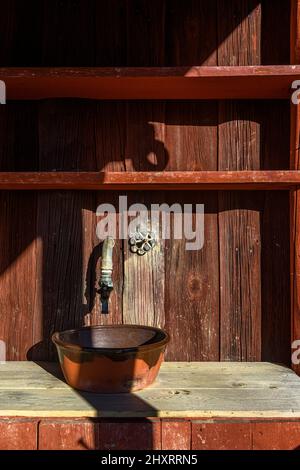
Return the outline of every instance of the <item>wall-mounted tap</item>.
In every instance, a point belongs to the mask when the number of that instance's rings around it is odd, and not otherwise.
[[[110,293],[113,288],[112,276],[113,266],[112,255],[113,257],[113,248],[115,244],[113,237],[108,237],[103,241],[102,250],[101,269],[101,273],[99,283],[100,288],[99,290],[102,307],[102,313],[108,314],[108,304]]]

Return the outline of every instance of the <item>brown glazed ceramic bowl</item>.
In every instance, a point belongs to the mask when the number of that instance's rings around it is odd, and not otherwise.
[[[68,384],[74,388],[84,391],[100,393],[119,393],[140,390],[150,385],[155,379],[159,370],[169,338],[168,334],[161,329],[147,326],[131,325],[106,325],[102,326],[94,326],[53,333],[52,340],[56,345],[62,370]]]

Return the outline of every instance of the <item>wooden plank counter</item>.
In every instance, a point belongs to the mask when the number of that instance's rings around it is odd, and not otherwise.
[[[256,418],[300,418],[300,378],[291,370],[283,366],[265,363],[163,363],[158,381],[149,388],[132,394],[110,395],[102,395],[78,392],[70,388],[60,377],[60,373],[56,365],[44,363],[39,365],[32,362],[8,362],[0,365],[0,415],[4,417],[13,416],[25,417],[120,418],[149,418],[153,417],[166,418],[224,417],[237,418],[241,417]]]

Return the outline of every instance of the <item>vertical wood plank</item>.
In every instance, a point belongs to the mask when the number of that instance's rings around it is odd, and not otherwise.
[[[251,423],[213,423],[205,424],[194,422],[192,422],[192,450],[251,450],[252,446],[251,431]]]
[[[43,328],[36,328],[35,335],[36,344],[32,351],[31,358],[48,359],[55,357],[50,340],[52,331],[93,323],[120,321],[121,309],[117,310],[114,305],[121,305],[120,299],[115,301],[115,292],[120,296],[119,286],[122,286],[122,276],[119,271],[117,262],[123,258],[115,256],[115,274],[119,282],[115,286],[110,314],[104,320],[100,313],[99,296],[96,291],[99,271],[100,244],[95,235],[96,221],[95,211],[101,200],[101,195],[94,193],[70,193],[56,192],[39,194],[38,215],[38,234],[43,246],[42,273],[43,301],[36,302],[35,323],[42,322]],[[118,144],[122,139],[117,133],[125,129],[124,104],[112,103],[104,104],[81,100],[51,100],[40,104],[39,142],[40,146],[40,170],[90,170],[103,169],[110,165],[120,170],[118,162],[122,162],[124,151]],[[68,1],[63,3],[56,1],[44,6],[44,14],[47,19],[43,34],[43,63],[50,63],[54,65],[117,65],[109,62],[115,55],[115,45],[120,44],[119,37],[120,28],[111,28],[110,40],[106,36],[108,16],[125,25],[124,6],[112,12],[112,1],[102,11],[98,2],[91,1],[88,5],[81,0],[74,4]],[[118,59],[126,57],[126,51],[123,46],[117,53]],[[107,56],[95,53],[103,50],[104,44]],[[116,42],[110,41],[115,35]]]
[[[166,170],[171,171],[192,171],[217,170],[217,146],[218,106],[217,102],[201,100],[192,102],[176,101],[166,103],[165,130],[164,140],[166,156]]]
[[[204,227],[205,233],[203,249],[195,251],[186,251],[186,240],[177,240],[173,238],[165,241],[165,272],[166,294],[165,302],[166,328],[173,338],[168,346],[167,360],[219,360],[219,290],[217,197],[215,193],[196,192],[188,194],[178,193],[165,195],[168,204],[192,204],[195,211],[195,204],[204,204],[205,218]],[[217,103],[201,101],[197,102],[166,102],[166,113],[165,146],[167,154],[167,170],[217,170]],[[217,41],[216,20],[216,2],[193,2],[187,5],[177,2],[168,3],[170,14],[167,18],[167,28],[166,57],[169,65],[188,65],[194,63],[217,65],[214,47]],[[207,40],[200,40],[205,36]]]
[[[142,256],[130,252],[128,240],[124,240],[123,244],[124,262],[123,312],[123,319],[124,323],[149,325],[163,328],[165,321],[164,300],[165,296],[164,257],[164,241],[159,236],[159,232],[154,228],[157,244],[151,251]],[[138,202],[144,204],[148,211],[148,216],[149,226],[152,222],[151,213],[151,203],[162,204],[161,196],[144,194],[136,192],[133,195],[128,193],[128,205],[134,204]]]
[[[260,228],[259,195],[249,195],[236,192],[219,192],[219,236],[220,258],[220,356],[221,360],[260,360],[261,303]],[[254,104],[250,102],[219,102],[218,170],[247,170],[260,168],[260,140],[259,125],[255,120]],[[254,65],[260,63],[260,5],[254,0],[218,2],[218,36],[225,39],[218,45],[218,65]],[[233,29],[233,22],[237,26]]]
[[[191,421],[172,421],[162,420],[162,450],[191,450]]]
[[[260,41],[261,37],[261,2],[257,0],[217,0],[218,46],[218,65],[225,65],[229,66],[242,65],[256,65],[260,64],[261,56],[261,45]]]
[[[35,299],[41,295],[38,279],[39,248],[36,239],[36,195],[32,192],[23,194],[11,191],[1,192],[0,199],[1,218],[0,233],[0,243],[1,247],[0,258],[0,339],[6,342],[7,360],[24,360],[33,342],[33,327]],[[28,103],[21,104],[15,103],[10,106],[0,106],[0,169],[6,171],[35,169],[38,157],[38,149],[36,133],[38,127],[37,114],[37,105]],[[24,152],[30,154],[32,159],[24,159]]]
[[[252,424],[253,434],[253,450],[300,450],[300,422],[268,422],[261,422]]]
[[[290,192],[290,239],[291,297],[291,336],[292,342],[296,340],[300,340],[300,216],[299,212],[300,202],[300,188]],[[300,143],[300,105],[291,104],[290,119],[291,123],[290,138],[290,169],[300,170],[300,159],[299,155]],[[291,0],[291,22],[290,55],[290,60],[292,64],[300,64],[300,0]],[[292,364],[293,369],[300,376],[300,364]]]
[[[191,66],[196,64],[203,65],[216,65],[217,49],[216,22],[216,0],[205,1],[189,0],[187,3],[180,0],[166,0],[166,7],[165,62],[165,66]]]
[[[110,102],[100,101],[95,102],[95,116],[92,128],[95,138],[95,145],[96,149],[95,156],[95,160],[92,164],[94,170],[105,171],[125,171],[126,163],[126,144],[127,132],[131,130],[127,128],[127,103],[122,101],[112,101]],[[85,161],[85,165],[92,161],[91,157]]]
[[[139,421],[130,421],[126,422],[122,421],[108,422],[103,421],[99,423],[99,449],[104,450],[157,450],[161,449],[161,424],[160,420],[141,420]]]
[[[39,425],[39,443],[38,450],[92,450],[97,448],[98,438],[98,425],[88,421],[78,421],[74,420],[69,422],[59,421],[42,421]]]
[[[39,102],[39,126],[38,130],[39,148],[39,169],[42,171],[74,171],[78,170],[85,171],[95,170],[97,168],[95,127],[96,129],[96,103],[89,100],[76,100],[52,99]]]
[[[37,422],[33,421],[18,419],[19,420],[9,419],[0,419],[0,450],[37,450]]]
[[[51,340],[52,332],[82,326],[84,319],[84,306],[82,302],[83,287],[82,280],[82,219],[81,214],[82,208],[88,203],[83,196],[89,197],[86,193],[70,192],[64,193],[60,192],[50,193],[39,193],[37,222],[38,234],[42,241],[43,260],[42,264],[43,298],[42,310],[35,313],[36,318],[43,318],[43,334],[41,339],[37,337],[32,352],[31,359],[38,360],[54,360],[56,356]]]
[[[220,257],[220,289],[221,323],[220,329],[221,343],[221,360],[252,361],[260,361],[261,349],[261,294],[260,275],[261,271],[260,260],[261,247],[260,234],[260,217],[259,206],[252,193],[247,202],[244,194],[231,193],[221,196],[219,204]]]
[[[219,284],[218,261],[217,216],[216,196],[203,192],[182,194],[180,195],[170,195],[167,199],[170,206],[174,203],[192,204],[195,209],[195,204],[204,204],[205,217],[204,224],[204,245],[202,249],[195,251],[186,250],[186,240],[177,240],[173,238],[166,240],[166,251],[165,271],[166,293],[165,310],[166,320],[165,327],[172,337],[167,350],[167,359],[178,361],[202,361],[219,360]]]
[[[260,228],[260,195],[256,193],[245,193],[225,191],[219,193],[219,237],[220,259],[220,334],[221,360],[260,360],[261,308],[261,282],[260,275],[261,271],[260,260],[261,251]],[[220,170],[233,170],[260,169],[260,152],[259,143],[260,135],[253,104],[238,102],[220,102],[219,113],[219,161],[218,166]]]
[[[55,331],[82,326],[84,322],[84,316],[86,312],[84,302],[83,265],[85,257],[83,253],[83,238],[89,236],[89,231],[83,230],[83,210],[94,211],[96,206],[95,194],[84,192],[61,192],[57,191],[38,193],[37,220],[37,236],[41,241],[42,258],[41,281],[43,292],[42,301],[36,302],[35,325],[42,321],[43,327],[35,329],[35,344],[31,351],[31,359],[47,360],[57,358],[51,340],[51,334]],[[58,100],[52,100],[40,104],[39,117],[39,168],[43,170],[62,170],[93,169],[96,162],[94,126],[95,122],[95,106],[89,102],[81,101],[74,103]],[[88,230],[94,230],[91,225]]]
[[[124,258],[123,314],[123,323],[133,323],[163,326],[164,322],[164,256],[163,243],[160,238],[156,247],[148,253],[141,257],[130,252],[127,239],[123,242]],[[158,102],[129,102],[127,106],[127,136],[125,160],[125,169],[135,171],[145,170],[149,171],[162,170],[166,167],[164,141],[164,103]],[[156,1],[151,3],[143,0],[142,2],[133,1],[128,4],[127,25],[127,65],[132,66],[161,66],[164,62],[164,43],[165,1]],[[150,192],[129,194],[128,205],[135,203],[142,203],[149,209],[155,197]],[[151,226],[151,214],[148,212],[148,225]],[[159,238],[158,232],[155,237]]]

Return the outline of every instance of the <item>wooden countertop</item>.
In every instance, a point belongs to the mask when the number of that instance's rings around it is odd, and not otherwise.
[[[131,394],[109,395],[99,395],[72,390],[62,379],[57,364],[25,362],[7,362],[0,364],[0,416],[49,417],[116,417],[120,418],[141,417],[200,417],[255,417],[300,418],[300,378],[292,371],[286,367],[269,363],[182,363],[163,363],[157,382],[147,389]]]

